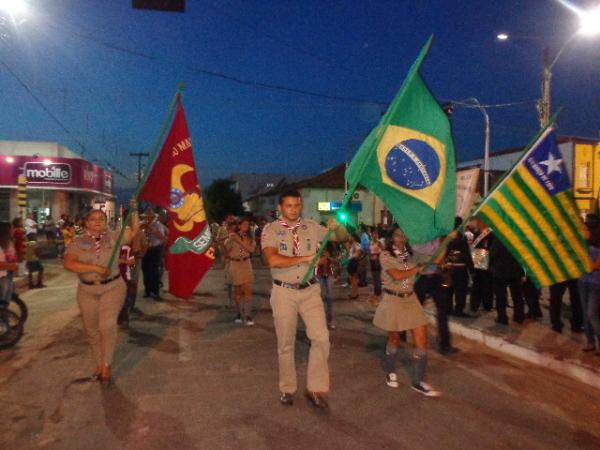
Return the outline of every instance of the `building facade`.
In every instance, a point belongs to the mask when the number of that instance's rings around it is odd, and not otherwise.
[[[573,192],[578,208],[582,214],[592,213],[599,211],[600,193],[600,140],[576,137],[558,136],[557,141],[566,168],[573,185]],[[493,173],[495,179],[508,170],[518,161],[522,154],[524,147],[519,147],[495,152],[490,155],[490,169]],[[473,167],[483,168],[483,158],[460,163],[458,168]],[[493,186],[493,179],[489,186]]]
[[[0,221],[9,221],[15,217],[33,213],[35,220],[42,225],[48,216],[52,216],[56,222],[63,214],[72,217],[83,214],[91,208],[103,209],[111,221],[115,216],[115,205],[113,191],[113,178],[111,173],[83,159],[78,155],[60,144],[44,142],[0,141]],[[24,174],[26,181],[26,208],[20,208],[18,204],[18,177]]]

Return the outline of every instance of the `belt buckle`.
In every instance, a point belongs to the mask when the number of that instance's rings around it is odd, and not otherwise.
[[[101,284],[101,281],[100,280],[96,280],[92,282],[94,286],[95,284],[96,286]]]

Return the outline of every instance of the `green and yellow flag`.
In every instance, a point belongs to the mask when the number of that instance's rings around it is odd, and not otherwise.
[[[555,283],[579,277],[590,270],[590,265],[584,233],[584,224],[579,216],[573,199],[572,188],[564,161],[556,142],[552,128],[547,128],[525,153],[514,167],[488,196],[479,207],[477,215],[483,219],[525,269],[538,287],[548,286]]]
[[[454,147],[449,120],[419,74],[420,67],[433,41],[431,37],[414,63],[394,100],[376,128],[372,130],[361,146],[346,172],[346,178],[352,190],[360,183],[378,196],[393,215],[411,244],[423,243],[450,232],[454,226],[456,177]]]

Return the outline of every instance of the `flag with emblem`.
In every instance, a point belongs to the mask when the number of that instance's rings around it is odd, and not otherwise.
[[[178,297],[189,298],[204,275],[213,264],[214,256],[211,233],[207,221],[195,164],[191,140],[180,95],[178,94],[175,114],[170,131],[147,176],[137,198],[150,202],[163,208],[168,212],[168,238],[165,255],[165,263],[169,279],[169,292]]]
[[[579,278],[583,274],[590,271],[590,264],[584,232],[584,225],[577,211],[573,197],[571,183],[552,128],[547,128],[479,207],[477,215],[482,218],[526,270],[536,285],[542,287],[566,280]]]
[[[414,63],[395,98],[377,127],[372,130],[363,143],[346,171],[346,178],[350,186],[362,184],[378,196],[393,215],[411,243],[415,244],[424,243],[453,230],[455,211],[456,170],[453,142],[449,120],[428,88],[419,72],[422,63],[428,52],[432,42],[430,38]]]

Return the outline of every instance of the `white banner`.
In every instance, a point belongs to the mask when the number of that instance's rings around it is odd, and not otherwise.
[[[456,215],[464,219],[470,212],[475,202],[479,196],[477,191],[480,169],[478,168],[472,168],[474,169],[459,170],[456,174]]]

